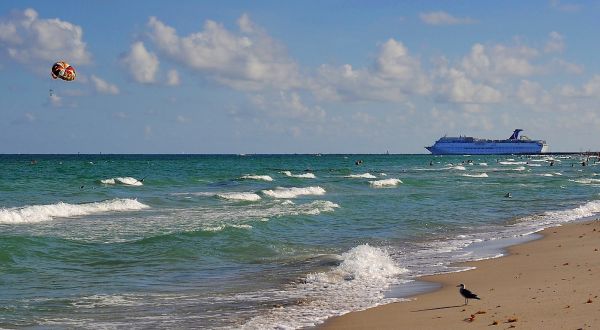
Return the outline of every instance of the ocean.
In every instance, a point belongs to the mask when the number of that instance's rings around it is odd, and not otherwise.
[[[594,157],[583,167],[578,155],[531,156],[332,155],[0,155],[0,327],[67,328],[193,328],[292,329],[315,326],[329,317],[399,300],[414,289],[417,276],[461,270],[452,263],[500,256],[505,246],[516,240],[529,238],[543,228],[588,218],[600,212],[600,168]]]

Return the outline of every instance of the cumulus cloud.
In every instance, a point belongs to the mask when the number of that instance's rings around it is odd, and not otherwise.
[[[554,31],[549,34],[549,38],[545,45],[544,50],[546,52],[561,52],[564,50],[565,46],[564,37],[559,33]]]
[[[461,65],[462,69],[472,77],[479,79],[496,82],[510,76],[523,77],[529,76],[537,72],[531,61],[540,54],[536,49],[523,45],[509,46],[501,44],[497,44],[492,46],[485,46],[478,43],[473,45],[469,54],[462,59]]]
[[[297,65],[293,60],[289,58],[283,46],[254,24],[245,13],[238,21],[239,31],[235,32],[230,31],[220,24],[210,20],[206,21],[202,30],[186,36],[179,36],[174,28],[164,23],[155,17],[150,17],[148,24],[150,38],[161,54],[189,68],[205,73],[221,83],[239,90],[258,90],[271,87],[286,89],[300,86],[302,82]]]
[[[251,96],[251,100],[252,104],[264,112],[280,117],[304,121],[320,121],[324,119],[326,115],[324,110],[319,106],[311,106],[306,104],[298,92],[280,91],[275,97],[271,96],[267,96],[260,94]]]
[[[0,49],[11,59],[17,62],[25,64],[47,65],[58,60],[66,60],[75,66],[91,62],[91,55],[86,48],[86,44],[83,40],[83,31],[81,27],[57,18],[49,19],[40,18],[37,12],[30,8],[23,11],[14,11],[11,15],[0,18]]]
[[[482,83],[478,83],[469,78],[466,72],[453,68],[443,67],[439,69],[438,74],[440,78],[439,87],[437,91],[439,100],[447,102],[460,103],[496,103],[501,101],[503,97],[500,91],[489,85]]]
[[[526,80],[522,80],[519,85],[516,94],[517,100],[524,104],[531,105],[535,105],[548,104],[552,102],[552,98],[550,94],[537,82]]]
[[[90,79],[96,91],[103,94],[110,94],[114,95],[119,94],[119,90],[117,86],[113,84],[111,84],[100,78],[94,75],[92,75]]]
[[[167,77],[166,84],[170,86],[176,86],[180,84],[180,79],[177,70],[172,69],[167,72]]]
[[[132,44],[129,51],[121,57],[121,63],[127,70],[134,81],[147,84],[155,82],[157,72],[159,68],[159,59],[155,54],[147,50],[143,42],[139,41]]]
[[[560,90],[560,95],[567,97],[593,97],[597,98],[600,97],[600,75],[595,74],[589,81],[585,83],[579,88],[569,85],[563,86]]]
[[[422,21],[427,24],[432,25],[456,25],[473,24],[478,22],[473,19],[467,17],[461,18],[453,16],[443,11],[437,11],[435,12],[421,13],[419,16]]]
[[[409,95],[417,94],[424,95],[431,91],[432,85],[426,74],[422,71],[419,59],[410,55],[403,43],[394,39],[390,39],[380,46],[379,55],[371,67],[355,69],[349,63],[338,67],[323,64],[318,71],[318,76],[313,83],[312,89],[319,98],[329,100],[356,101],[368,100],[375,101],[402,101]]]

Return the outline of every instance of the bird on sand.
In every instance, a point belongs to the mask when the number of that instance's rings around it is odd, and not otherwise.
[[[460,287],[459,291],[461,295],[465,298],[465,305],[469,304],[468,303],[468,299],[475,299],[480,300],[480,299],[477,295],[470,291],[471,290],[466,289],[464,284],[460,284],[456,287]]]

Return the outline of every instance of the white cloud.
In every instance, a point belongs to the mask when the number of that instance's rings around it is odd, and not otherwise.
[[[11,15],[0,18],[0,48],[13,60],[24,64],[49,65],[55,61],[64,60],[75,66],[90,63],[91,55],[86,49],[86,43],[82,41],[83,31],[81,27],[57,18],[51,19],[42,19],[38,17],[38,13],[30,8],[23,11],[15,11]]]
[[[132,44],[129,51],[121,57],[121,62],[128,71],[133,80],[140,83],[154,83],[159,66],[159,61],[157,56],[153,53],[148,51],[142,42],[139,41]]]
[[[532,105],[537,105],[550,104],[552,101],[552,97],[539,83],[527,80],[522,80],[519,85],[516,94],[517,99],[523,104]]]
[[[491,86],[481,83],[476,83],[468,77],[466,72],[453,68],[449,68],[441,67],[438,74],[441,79],[437,91],[441,100],[446,102],[461,103],[496,103],[502,101],[503,97],[501,92]]]
[[[179,36],[175,29],[162,22],[155,17],[151,17],[148,23],[150,37],[154,44],[162,54],[190,68],[207,74],[221,83],[239,90],[258,90],[271,87],[286,89],[300,86],[302,82],[296,63],[288,57],[283,46],[271,38],[263,31],[252,23],[248,15],[244,15],[237,21],[241,32],[237,33],[228,30],[218,23],[209,20],[205,22],[203,30],[186,36]]]
[[[595,74],[589,81],[584,84],[579,88],[573,87],[575,86],[569,85],[563,86],[560,90],[560,95],[567,97],[585,97],[600,98],[600,75]]]
[[[261,95],[253,95],[251,98],[251,102],[259,109],[271,115],[303,121],[320,121],[324,119],[326,115],[324,110],[318,106],[309,106],[304,103],[299,93],[293,92],[280,91],[276,97]]]
[[[550,3],[551,8],[553,8],[559,11],[566,12],[579,12],[582,8],[583,7],[579,4],[569,3],[561,3],[561,1],[557,0],[551,0]]]
[[[33,114],[28,112],[24,114],[26,120],[30,122],[32,122],[36,120],[36,116]]]
[[[454,25],[473,24],[477,23],[477,21],[468,17],[460,18],[451,15],[445,12],[441,11],[437,11],[435,12],[421,13],[419,16],[422,21],[427,24],[432,25]]]
[[[561,52],[563,51],[565,47],[564,36],[557,32],[554,31],[549,34],[549,38],[545,45],[544,50],[546,52]]]
[[[312,83],[311,88],[319,98],[328,100],[357,101],[369,100],[374,101],[401,101],[414,94],[425,95],[432,90],[431,82],[421,68],[420,61],[410,55],[403,43],[391,38],[380,47],[378,56],[371,68],[355,69],[348,63],[339,67],[334,67],[327,65],[322,65],[318,71],[318,76]]]
[[[97,92],[104,94],[112,94],[114,95],[119,94],[119,90],[117,86],[113,84],[111,84],[100,78],[92,74],[91,79],[92,83],[94,86]]]
[[[477,43],[471,49],[470,54],[462,59],[461,65],[463,70],[471,77],[489,81],[498,82],[510,76],[523,77],[529,76],[537,73],[537,68],[530,62],[540,54],[537,50],[523,45],[509,46],[498,44],[491,46],[487,46]]]
[[[186,117],[182,115],[177,115],[176,117],[176,121],[180,123],[185,123],[189,122],[189,119]]]
[[[60,107],[63,105],[62,98],[56,94],[54,93],[53,93],[49,95],[48,102],[50,106],[55,107]]]
[[[172,69],[167,72],[167,79],[166,84],[170,86],[176,86],[180,84],[180,79],[177,70]]]
[[[550,62],[548,68],[544,71],[547,73],[560,72],[564,72],[568,74],[572,74],[579,75],[584,73],[584,69],[581,65],[574,63],[568,62],[562,59],[556,58]]]

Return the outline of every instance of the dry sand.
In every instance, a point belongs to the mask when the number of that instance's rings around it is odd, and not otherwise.
[[[319,329],[512,329],[600,329],[600,220],[590,222],[570,224],[544,230],[542,239],[529,242],[509,248],[509,255],[505,257],[468,263],[477,269],[462,272],[423,277],[422,280],[442,283],[442,289],[414,297],[409,301],[385,305],[359,312],[354,312],[328,320]],[[465,306],[456,286],[463,282],[467,288],[480,296],[483,300],[472,300]]]

